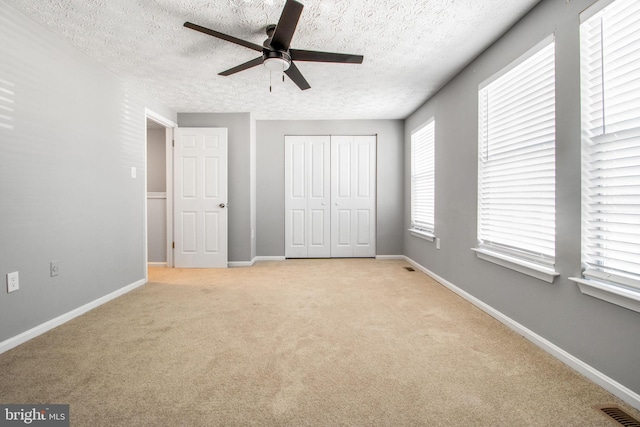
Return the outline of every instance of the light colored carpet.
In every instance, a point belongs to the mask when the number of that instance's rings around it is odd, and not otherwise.
[[[407,272],[405,261],[328,259],[257,263],[254,267],[222,270],[151,269],[150,283],[63,325],[0,356],[0,403],[70,403],[71,426],[480,426],[610,426],[611,422],[592,405],[616,404],[637,417],[634,410],[420,272]]]

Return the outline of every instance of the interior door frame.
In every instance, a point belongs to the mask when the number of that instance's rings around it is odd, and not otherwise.
[[[148,281],[148,270],[147,266],[148,260],[148,222],[146,180],[147,162],[147,133],[146,120],[150,119],[160,124],[165,127],[165,139],[166,153],[165,157],[166,177],[166,232],[167,240],[166,244],[167,262],[167,267],[170,268],[174,267],[173,254],[173,153],[173,132],[174,128],[178,127],[177,123],[154,111],[145,107],[145,130],[144,153],[145,174],[144,211],[144,261],[145,281]]]

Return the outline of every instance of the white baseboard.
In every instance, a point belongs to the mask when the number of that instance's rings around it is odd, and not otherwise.
[[[146,280],[142,279],[133,283],[95,300],[46,322],[20,334],[4,341],[0,342],[0,354],[5,352],[71,320],[93,309],[108,302],[133,290],[145,284]]]
[[[240,262],[229,262],[228,265],[230,267],[248,267],[253,266],[256,262],[271,261],[285,261],[287,257],[283,256],[256,256],[252,261]],[[403,255],[376,255],[374,259],[383,260],[404,260],[407,258]]]
[[[229,268],[250,267],[253,266],[255,263],[255,259],[251,261],[246,261],[228,262],[228,264],[227,264]]]
[[[595,383],[640,411],[640,395],[594,368],[551,342],[463,290],[427,269],[408,257],[403,258],[415,267],[455,293],[467,300],[511,329],[586,377]]]
[[[256,263],[257,262],[264,261],[282,261],[286,260],[286,257],[282,256],[259,256],[255,258]]]
[[[229,262],[228,265],[229,268],[244,267],[249,267],[254,266],[256,262],[269,261],[283,261],[287,259],[283,256],[256,256],[252,261],[236,262]]]
[[[167,262],[148,262],[147,265],[149,267],[167,267]]]

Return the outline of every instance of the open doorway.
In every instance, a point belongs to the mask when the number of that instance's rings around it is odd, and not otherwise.
[[[165,267],[167,263],[167,249],[166,245],[167,239],[167,190],[166,167],[166,128],[147,117],[147,172],[146,176],[147,200],[147,262],[149,266]]]
[[[171,121],[147,109],[146,114],[146,199],[145,203],[146,255],[147,267],[173,267],[173,260],[171,246],[173,231],[172,204],[172,150],[173,130],[177,125]]]

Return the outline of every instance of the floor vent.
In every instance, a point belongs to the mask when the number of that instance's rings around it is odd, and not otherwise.
[[[640,421],[639,421],[628,414],[618,407],[612,406],[601,406],[597,408],[609,417],[614,421],[620,425],[628,427],[640,427]]]
[[[415,270],[414,268],[410,267],[405,267],[403,268],[410,272],[414,272]]]

